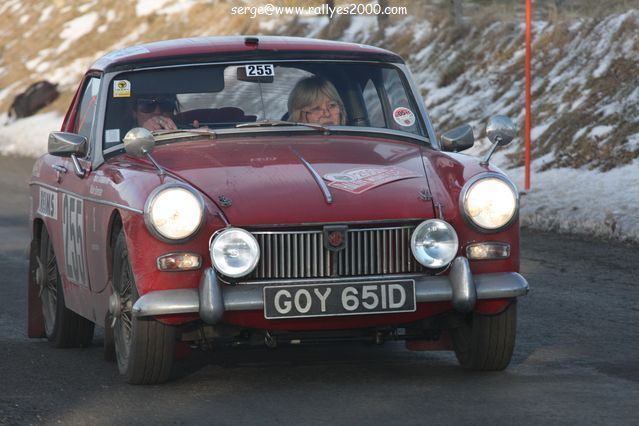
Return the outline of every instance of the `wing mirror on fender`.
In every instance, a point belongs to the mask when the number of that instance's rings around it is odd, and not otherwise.
[[[78,160],[77,156],[85,157],[88,150],[88,141],[86,137],[77,134],[57,131],[58,132],[50,132],[48,140],[48,153],[55,156],[64,157],[70,157],[72,161],[76,175],[81,178],[85,176],[86,172]]]
[[[164,170],[155,160],[151,155],[155,145],[155,140],[153,134],[148,129],[141,127],[136,127],[127,132],[123,140],[124,146],[126,153],[134,157],[139,158],[145,156],[149,159],[158,170],[158,175],[161,176],[167,174]]]
[[[453,152],[459,152],[468,149],[474,145],[474,137],[472,127],[467,124],[450,130],[441,135],[442,146],[444,151]]]
[[[482,165],[487,165],[496,148],[499,146],[506,146],[512,141],[517,131],[517,129],[513,122],[508,116],[498,115],[490,118],[486,126],[486,135],[493,145],[491,147],[485,158],[481,162]]]

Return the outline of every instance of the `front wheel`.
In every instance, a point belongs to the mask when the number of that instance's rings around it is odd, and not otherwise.
[[[152,318],[137,318],[132,315],[131,308],[139,296],[128,257],[128,251],[124,234],[121,231],[117,238],[114,251],[113,274],[113,292],[111,306],[115,306],[114,315],[116,319],[113,332],[117,362],[120,373],[125,376],[128,383],[135,384],[158,384],[166,381],[169,377],[174,355],[176,334],[175,327],[164,324]]]
[[[94,332],[94,323],[67,308],[65,303],[61,277],[58,269],[56,256],[47,229],[43,226],[41,234],[40,247],[40,255],[38,261],[38,280],[41,286],[40,293],[45,334],[52,346],[59,348],[82,346],[86,347],[91,343]]]
[[[513,301],[503,312],[495,315],[485,315],[472,313],[466,323],[460,327],[451,330],[454,351],[460,364],[467,369],[482,371],[498,371],[503,370],[509,365],[514,349],[516,333],[517,303]]]

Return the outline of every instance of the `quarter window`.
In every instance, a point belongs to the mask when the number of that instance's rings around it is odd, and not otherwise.
[[[100,79],[94,77],[89,79],[85,87],[75,121],[75,133],[84,136],[88,139],[90,139],[91,131],[94,122]]]
[[[386,125],[379,96],[376,88],[372,80],[369,79],[363,91],[363,97],[366,107],[370,124],[373,127],[384,128]]]

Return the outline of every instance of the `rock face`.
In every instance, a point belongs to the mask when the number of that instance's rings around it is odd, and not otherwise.
[[[23,93],[16,96],[10,107],[9,116],[15,118],[21,118],[31,116],[41,109],[55,100],[59,95],[57,88],[57,84],[53,84],[45,80],[31,84]]]

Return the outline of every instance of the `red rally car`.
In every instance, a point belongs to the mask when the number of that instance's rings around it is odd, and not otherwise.
[[[261,37],[187,38],[141,45],[106,54],[87,71],[65,117],[61,131],[50,133],[48,152],[35,163],[30,184],[32,237],[28,289],[28,336],[47,337],[54,347],[86,346],[91,342],[95,324],[105,328],[105,352],[114,353],[120,371],[129,383],[146,384],[167,381],[177,348],[229,344],[265,344],[269,346],[351,340],[404,340],[411,350],[452,349],[463,368],[500,371],[509,365],[515,342],[517,297],[528,293],[528,284],[519,271],[518,191],[508,178],[488,161],[495,148],[509,143],[517,132],[508,117],[494,116],[485,129],[493,147],[483,160],[457,153],[474,145],[473,131],[468,125],[448,131],[438,139],[404,61],[392,52],[370,46],[297,38]]]

